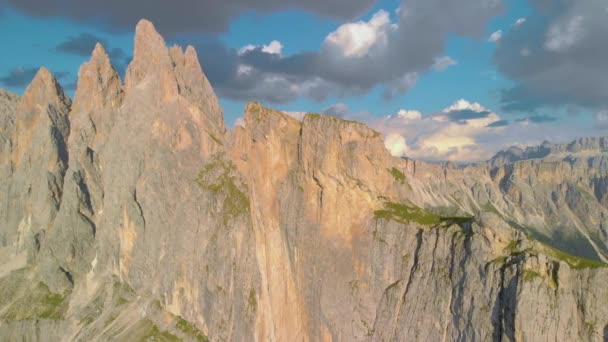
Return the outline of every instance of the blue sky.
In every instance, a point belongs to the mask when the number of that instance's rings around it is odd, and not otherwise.
[[[123,17],[113,17],[111,6],[121,5],[111,0],[106,13],[91,5],[71,12],[62,7],[71,1],[50,1],[41,8],[30,7],[24,2],[0,0],[0,39],[4,44],[0,66],[0,87],[21,94],[38,66],[45,66],[51,69],[69,94],[73,94],[79,66],[86,61],[92,40],[101,40],[109,51],[118,70],[124,72],[133,48],[133,31],[135,18],[149,15],[169,43],[192,44],[197,48],[202,64],[218,93],[229,125],[239,118],[247,100],[260,100],[268,106],[292,112],[325,112],[361,120],[380,130],[397,143],[387,145],[395,154],[431,159],[470,160],[486,158],[491,152],[512,144],[536,143],[545,139],[565,140],[584,135],[607,135],[608,97],[606,93],[583,91],[607,84],[578,70],[590,66],[571,50],[584,48],[598,30],[598,36],[607,25],[601,23],[606,13],[594,14],[602,1],[590,0],[591,5],[538,5],[539,1],[464,0],[457,9],[449,0],[420,1],[360,0],[353,2],[356,15],[338,6],[349,1],[335,0],[336,6],[293,0],[288,8],[271,1],[257,0],[237,10],[221,8],[221,4],[204,4],[210,1],[181,0],[176,14],[193,12],[191,21],[169,18],[167,14],[126,9]],[[376,27],[370,45],[349,55],[349,44],[368,27]],[[244,66],[253,71],[246,74],[266,81],[254,86],[234,74]],[[460,123],[450,119],[463,111],[485,114]],[[443,68],[437,68],[433,61],[443,57],[453,62]],[[197,24],[215,16],[219,18],[214,27]],[[280,52],[263,48],[273,41],[280,42]],[[608,70],[606,62],[595,61],[598,73]],[[502,32],[501,39],[490,42],[489,37],[498,30]],[[561,81],[573,89],[556,89],[555,84]],[[562,74],[565,65],[580,67]],[[570,82],[576,74],[582,75],[580,81]],[[417,110],[414,116],[398,114]],[[453,106],[459,99],[466,99],[458,106]],[[286,88],[295,90],[278,95]],[[249,51],[238,51],[248,45]],[[328,42],[333,32],[335,40]],[[281,83],[272,84],[278,77]]]

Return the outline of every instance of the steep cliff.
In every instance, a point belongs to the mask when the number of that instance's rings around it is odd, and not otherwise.
[[[0,91],[0,332],[6,340],[149,341],[258,341],[563,340],[601,341],[608,336],[608,264],[608,159],[605,139],[580,141],[565,147],[544,147],[549,153],[526,152],[463,168],[392,158],[384,147],[382,135],[363,124],[311,113],[300,121],[254,102],[246,105],[243,125],[227,132],[217,97],[203,72],[193,48],[168,47],[149,21],[141,21],[136,28],[134,56],[123,85],[102,45],[96,45],[90,60],[81,67],[73,104],[47,69],[42,69],[22,97]]]

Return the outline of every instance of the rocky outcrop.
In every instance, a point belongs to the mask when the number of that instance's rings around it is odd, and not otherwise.
[[[607,267],[607,162],[603,140],[582,140],[565,148],[544,146],[550,153],[534,160],[506,157],[492,165],[481,164],[462,168],[394,158],[384,149],[383,136],[362,124],[316,114],[306,114],[301,122],[255,102],[246,105],[243,125],[226,135],[221,108],[192,48],[168,47],[149,21],[141,21],[136,28],[134,57],[123,85],[102,46],[97,44],[90,60],[81,67],[73,105],[48,71],[42,68],[22,98],[0,91],[0,257],[0,336],[13,340],[131,341],[135,340],[238,341],[566,340],[600,341],[608,335]]]

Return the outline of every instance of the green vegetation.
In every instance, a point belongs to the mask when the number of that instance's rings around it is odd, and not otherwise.
[[[404,185],[406,177],[405,176],[401,171],[394,167],[393,168],[389,170],[389,171],[396,181]]]
[[[254,288],[251,288],[249,294],[249,299],[248,299],[250,307],[251,307],[253,311],[256,311],[257,309],[257,299],[256,292]]]
[[[411,204],[403,204],[391,202],[385,202],[385,210],[378,210],[373,213],[376,219],[392,220],[401,223],[406,223],[413,222],[418,224],[435,228],[447,228],[453,225],[458,225],[462,227],[467,223],[468,223],[473,219],[470,217],[446,217],[440,216]]]
[[[187,321],[181,317],[178,316],[177,321],[176,328],[181,331],[187,335],[194,337],[197,341],[202,342],[208,342],[209,340],[205,334],[203,333],[191,323]]]
[[[113,302],[119,305],[123,305],[127,303],[132,302],[137,296],[137,295],[130,285],[124,282],[122,282],[116,277],[114,277],[113,290]]]
[[[55,320],[62,319],[68,307],[68,302],[63,295],[52,293],[44,283],[40,282],[24,296],[14,301],[2,316],[3,319],[10,321],[20,321],[32,319],[48,319]]]
[[[586,321],[584,323],[583,322],[584,330],[587,334],[589,338],[592,338],[597,334],[596,323],[595,321]]]
[[[224,225],[227,225],[229,221],[244,214],[248,213],[250,205],[249,198],[246,193],[241,190],[237,184],[236,172],[235,168],[231,162],[217,158],[209,163],[200,171],[196,181],[202,189],[212,192],[215,196],[223,195],[223,204],[222,209]]]
[[[542,243],[536,240],[539,246],[537,252],[544,254],[554,259],[562,261],[566,263],[573,269],[592,269],[599,268],[608,267],[606,263],[581,257],[572,255],[560,250]]]
[[[139,340],[142,341],[167,342],[180,342],[183,340],[167,331],[161,331],[156,324],[146,318],[142,323],[141,326],[143,334]]]
[[[497,262],[502,260],[503,264],[508,258],[524,254],[535,255],[542,254],[552,259],[565,262],[573,269],[590,269],[608,267],[608,264],[603,262],[569,254],[556,248],[543,243],[530,237],[528,239],[530,243],[528,248],[523,249],[519,248],[522,241],[511,241],[504,249],[505,256],[501,256],[491,262]],[[554,282],[557,284],[557,275],[553,273]]]
[[[262,106],[260,102],[251,102],[248,107],[248,111],[251,113],[259,113],[261,110]]]
[[[524,282],[530,282],[534,280],[536,278],[540,278],[542,277],[541,274],[535,271],[529,270],[524,270],[522,274],[522,278]]]

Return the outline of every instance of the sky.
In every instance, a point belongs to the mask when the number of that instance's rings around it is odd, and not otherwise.
[[[131,58],[134,26],[142,17],[151,20],[169,44],[192,45],[197,49],[202,66],[220,98],[227,124],[232,127],[239,119],[247,102],[256,101],[299,117],[304,112],[316,112],[364,122],[383,133],[386,147],[396,156],[428,160],[475,161],[488,159],[498,150],[511,146],[537,145],[544,141],[565,142],[581,137],[608,135],[608,46],[605,39],[608,33],[608,3],[604,0],[184,0],[166,1],[0,0],[0,87],[21,95],[40,66],[49,67],[70,96],[76,90],[78,67],[88,59],[96,42],[101,42],[108,51],[116,69],[123,75]]]

